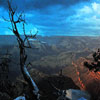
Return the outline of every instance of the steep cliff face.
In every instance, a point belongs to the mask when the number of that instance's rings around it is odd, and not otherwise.
[[[84,63],[86,60],[89,64],[90,63],[93,61],[89,59],[87,60],[86,58],[82,58],[82,57],[77,60],[78,61],[72,62],[72,66],[68,67],[63,70],[64,71],[64,75],[70,76],[73,80],[81,89],[81,90],[85,90],[89,92],[93,97],[93,100],[96,100],[96,97],[98,97],[100,92],[100,72],[96,72],[96,73],[93,71],[89,71],[88,68],[87,69],[84,65]]]

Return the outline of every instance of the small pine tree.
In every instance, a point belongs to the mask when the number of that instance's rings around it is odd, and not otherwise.
[[[94,70],[94,72],[96,72],[100,70],[100,49],[98,49],[96,53],[95,51],[93,54],[93,57],[94,61],[89,64],[88,62],[84,62],[84,65],[90,70]]]

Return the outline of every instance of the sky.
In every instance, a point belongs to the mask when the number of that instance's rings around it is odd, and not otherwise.
[[[26,34],[30,34],[30,29],[34,35],[38,29],[38,35],[47,36],[52,36],[56,35],[63,36],[100,36],[100,0],[12,0],[12,6],[13,8],[17,7],[17,12],[15,13],[19,14],[23,12],[25,14],[25,18],[27,23],[25,26],[26,32]],[[14,34],[7,28],[12,26],[11,25],[9,22],[4,21],[2,17],[4,17],[7,19],[9,19],[8,12],[7,0],[0,0],[0,35],[10,35]],[[21,24],[17,26],[21,35],[22,33],[23,35]]]

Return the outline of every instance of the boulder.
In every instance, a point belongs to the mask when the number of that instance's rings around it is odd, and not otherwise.
[[[89,96],[88,92],[75,89],[68,89],[70,90],[66,90],[66,97],[70,100],[90,100],[90,94]]]

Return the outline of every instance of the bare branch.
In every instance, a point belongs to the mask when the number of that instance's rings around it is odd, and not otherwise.
[[[11,21],[7,19],[2,16],[3,20],[9,22]]]
[[[62,91],[56,87],[49,81],[49,83],[52,87],[54,89],[58,92]]]
[[[21,22],[25,23],[25,18],[22,18],[26,16],[24,14],[23,16],[23,11],[22,13],[20,13],[19,17],[17,14],[17,19],[18,17],[17,21],[14,22],[16,23],[20,23]]]
[[[37,30],[36,34],[32,35],[32,32],[31,35],[25,35],[24,43],[27,39],[35,39],[37,35],[38,31]]]
[[[13,32],[13,29],[9,27],[7,28]]]
[[[27,85],[29,84],[25,81],[21,79],[17,78],[17,80]]]
[[[36,38],[36,36],[38,32],[34,35],[30,34],[32,35],[26,35],[25,30],[25,18],[23,18],[23,13],[22,13],[18,16],[16,17],[18,18],[16,22],[15,20],[15,16],[14,16],[16,12],[16,9],[12,9],[11,4],[9,1],[10,0],[8,0],[9,14],[10,21],[12,26],[12,29],[9,30],[12,30],[14,34],[17,38],[18,44],[19,44],[20,54],[20,65],[21,71],[25,80],[28,84],[30,88],[33,92],[33,94],[37,96],[37,100],[39,100],[39,96],[40,96],[38,87],[37,86],[34,81],[31,77],[26,67],[26,63],[27,57],[25,50],[25,48],[31,48],[31,47],[29,39],[31,38],[32,39]],[[20,34],[18,30],[17,24],[20,23],[22,22],[23,26],[23,30],[25,38],[24,37],[24,41]],[[26,47],[25,42],[29,43],[28,44]]]
[[[17,5],[13,10],[13,13],[14,15],[17,10]]]

